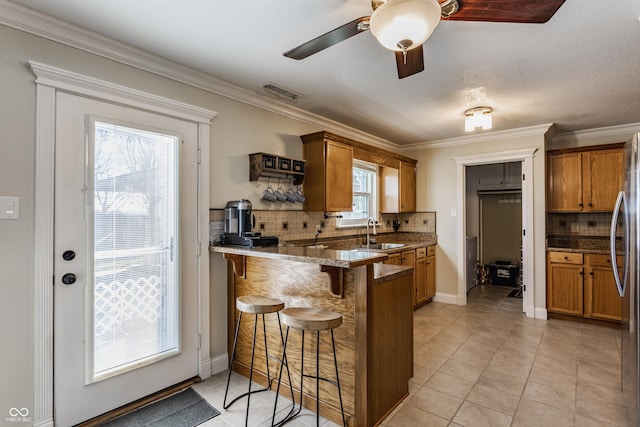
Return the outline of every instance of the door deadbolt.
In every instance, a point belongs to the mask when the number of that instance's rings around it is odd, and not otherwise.
[[[63,275],[61,280],[63,284],[68,285],[74,284],[76,281],[76,275],[72,273],[67,273]]]
[[[66,261],[70,261],[74,259],[76,255],[74,251],[72,250],[67,250],[62,254],[62,258]]]

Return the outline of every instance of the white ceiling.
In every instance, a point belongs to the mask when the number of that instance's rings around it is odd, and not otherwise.
[[[476,106],[491,106],[494,110],[494,132],[555,122],[558,133],[640,122],[640,2],[636,0],[567,0],[550,21],[544,24],[521,24],[442,21],[425,45],[425,72],[401,80],[397,78],[394,54],[380,46],[370,32],[365,32],[299,62],[282,56],[283,52],[358,17],[371,15],[372,9],[368,0],[183,0],[11,0],[17,4],[24,5],[247,89],[260,93],[263,83],[271,82],[302,95],[295,106],[399,144],[408,144],[464,136],[463,111]]]

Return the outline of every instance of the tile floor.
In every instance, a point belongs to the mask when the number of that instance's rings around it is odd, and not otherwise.
[[[506,297],[511,289],[498,286],[480,286],[471,290],[466,307],[431,302],[414,313],[414,375],[409,384],[410,394],[381,425],[390,427],[415,426],[511,426],[515,427],[548,426],[558,427],[569,426],[629,426],[626,408],[620,406],[620,332],[614,329],[554,319],[548,321],[525,318],[521,313],[522,299]],[[244,426],[244,401],[239,401],[225,412],[222,405],[227,372],[223,372],[193,387],[221,411],[220,415],[202,426]],[[249,426],[269,425],[274,395],[271,391],[253,395]],[[315,414],[305,410],[302,416],[287,425],[303,427],[315,425]],[[232,389],[239,392],[246,389],[246,378],[233,374]],[[321,426],[334,427],[334,423],[321,419]],[[278,410],[284,410],[285,400]]]

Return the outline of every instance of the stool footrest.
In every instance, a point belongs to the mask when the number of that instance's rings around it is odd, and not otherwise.
[[[250,394],[266,391],[271,389],[271,385],[270,383],[268,387],[256,390],[251,390],[250,392],[246,392],[236,397],[227,404],[225,406],[223,403],[223,409],[227,409],[234,403],[240,399],[246,397]]]
[[[333,385],[337,387],[338,385],[339,384],[335,381],[328,378],[322,377],[318,377],[314,375],[303,374],[304,377],[307,378],[316,379],[324,381]]]

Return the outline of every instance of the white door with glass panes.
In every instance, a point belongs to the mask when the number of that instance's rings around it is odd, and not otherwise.
[[[198,374],[197,326],[197,190],[198,186],[197,147],[197,125],[187,121],[59,92],[56,97],[55,166],[54,297],[54,419],[57,426],[73,425],[129,403]]]

